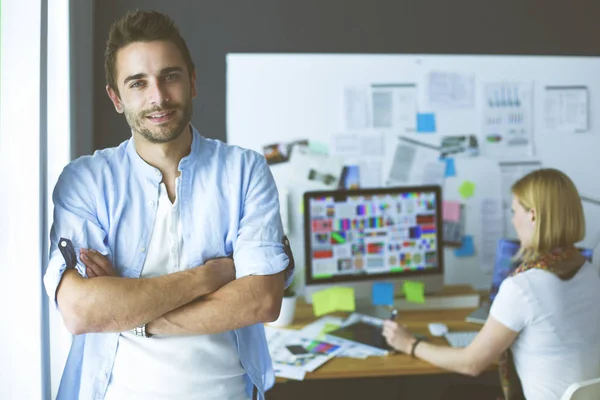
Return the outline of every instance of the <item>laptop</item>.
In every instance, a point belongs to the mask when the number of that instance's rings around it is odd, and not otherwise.
[[[484,324],[488,317],[492,303],[496,296],[503,280],[510,275],[514,269],[518,266],[518,262],[513,261],[513,258],[520,248],[519,240],[500,239],[497,246],[496,256],[494,264],[492,283],[488,300],[482,303],[480,307],[466,317],[466,321],[480,324]],[[581,254],[585,257],[587,261],[592,262],[592,258],[593,250],[583,248],[579,248]]]

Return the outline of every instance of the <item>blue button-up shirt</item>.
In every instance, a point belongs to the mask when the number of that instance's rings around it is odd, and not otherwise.
[[[235,260],[236,278],[252,275],[272,275],[285,270],[289,261],[282,244],[283,230],[280,215],[277,189],[264,157],[254,152],[205,138],[192,127],[191,153],[179,162],[180,178],[179,198],[185,256],[189,263],[182,268],[196,267],[211,259],[233,254]],[[56,302],[56,290],[67,265],[57,246],[60,238],[70,239],[79,258],[79,248],[92,248],[106,255],[122,277],[136,278],[140,277],[154,224],[160,184],[162,176],[159,170],[146,163],[136,152],[134,142],[132,138],[117,147],[98,151],[92,156],[83,157],[71,162],[63,171],[53,192],[54,220],[51,232],[50,260],[44,281],[48,296]],[[119,333],[89,333],[74,337],[59,388],[58,399],[103,399],[109,382],[118,344]],[[241,364],[246,372],[247,391],[250,396],[253,386],[257,386],[261,399],[274,382],[274,375],[262,323],[232,331]],[[86,276],[84,265],[78,260],[77,269],[82,276]],[[293,276],[289,272],[286,281],[287,286]]]

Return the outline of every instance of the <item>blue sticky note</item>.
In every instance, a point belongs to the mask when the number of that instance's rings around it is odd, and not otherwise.
[[[372,305],[394,305],[394,287],[393,283],[381,282],[373,283],[372,290]]]
[[[446,164],[445,173],[445,177],[452,177],[456,176],[456,172],[455,163],[453,158],[446,158],[444,160]]]
[[[466,257],[473,256],[475,253],[473,238],[471,235],[467,235],[462,238],[461,248],[456,248],[454,252],[456,257]]]
[[[417,133],[432,133],[436,132],[436,127],[435,114],[431,113],[417,113]]]

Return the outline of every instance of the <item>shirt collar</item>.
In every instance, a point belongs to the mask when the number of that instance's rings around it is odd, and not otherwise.
[[[149,164],[139,156],[135,148],[135,144],[132,136],[128,141],[126,150],[128,156],[137,172],[139,172],[150,181],[158,185],[162,180],[162,176],[161,171]],[[201,145],[202,138],[198,131],[190,124],[192,132],[192,141],[190,154],[181,159],[179,166],[179,170],[183,171],[191,167],[199,158],[202,146]]]

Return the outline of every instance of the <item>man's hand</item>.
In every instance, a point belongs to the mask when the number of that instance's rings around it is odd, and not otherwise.
[[[234,260],[230,257],[222,257],[207,261],[204,265],[204,268],[208,274],[209,278],[208,280],[211,284],[212,292],[213,292],[236,279]]]
[[[89,278],[97,277],[102,276],[117,276],[116,272],[109,260],[103,255],[95,250],[91,249],[80,249],[80,258],[86,267],[86,271]]]

